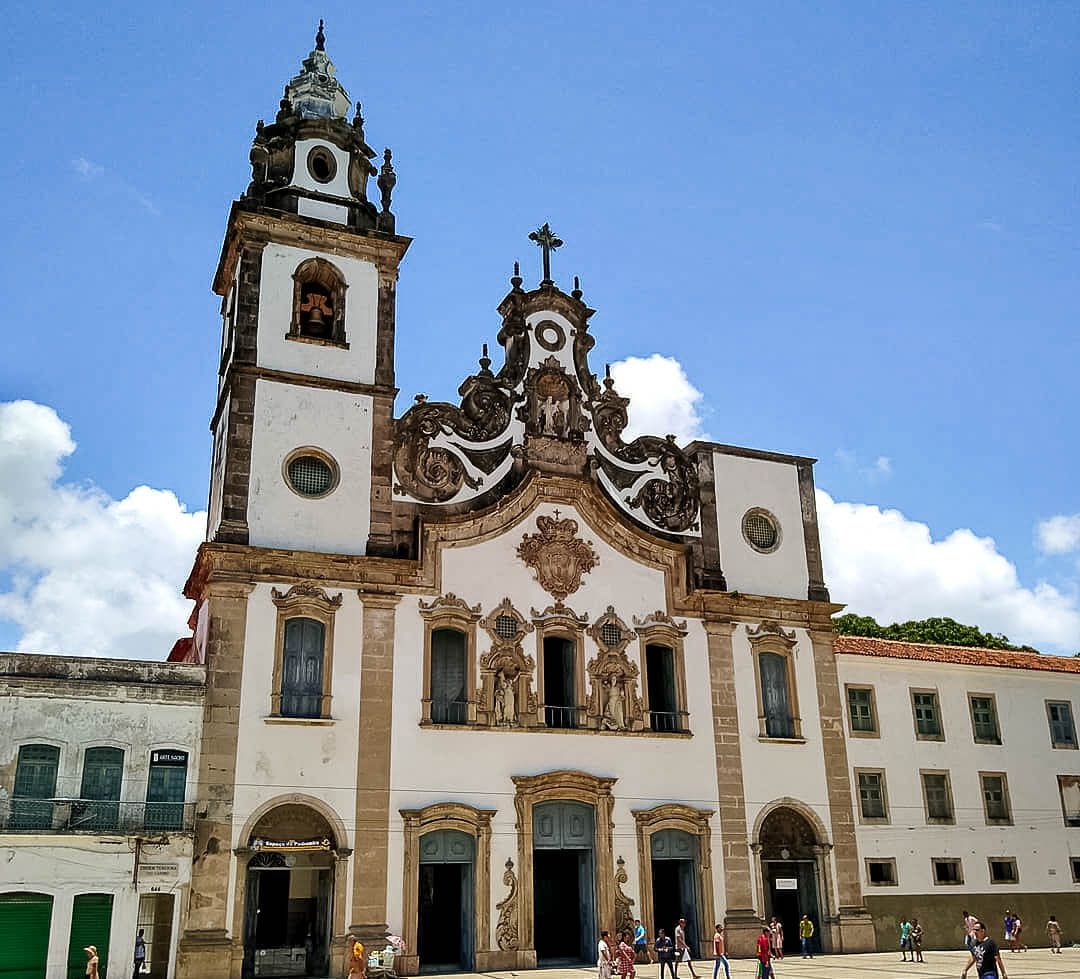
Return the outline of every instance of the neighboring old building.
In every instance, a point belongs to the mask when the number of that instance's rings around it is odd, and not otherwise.
[[[137,928],[144,928],[151,977],[165,979],[172,975],[182,902],[190,877],[194,799],[203,708],[205,669],[198,665],[0,653],[0,848],[0,976],[76,979],[85,973],[87,944],[98,947],[102,977],[130,978]]]
[[[835,640],[838,673],[847,705],[848,746],[865,901],[874,918],[880,948],[892,944],[902,915],[917,915],[927,928],[927,946],[955,947],[964,908],[996,923],[1009,907],[1026,921],[1025,941],[1043,945],[1042,924],[1054,913],[1072,935],[1080,926],[1080,753],[1075,724],[1076,701],[1080,690],[1080,660],[1024,653],[897,642],[839,635]]]

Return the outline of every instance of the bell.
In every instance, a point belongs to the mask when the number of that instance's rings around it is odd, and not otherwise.
[[[314,329],[321,329],[325,324],[320,308],[314,305],[309,314],[308,325]]]

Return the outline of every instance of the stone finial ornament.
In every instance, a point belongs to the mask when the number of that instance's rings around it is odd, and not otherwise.
[[[324,23],[323,19],[320,19],[318,29],[315,37],[316,49],[318,51],[325,51],[325,46]]]

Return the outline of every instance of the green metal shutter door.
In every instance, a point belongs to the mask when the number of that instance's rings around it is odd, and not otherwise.
[[[91,945],[96,946],[99,958],[99,977],[105,979],[107,972],[113,896],[104,894],[85,894],[74,897],[68,957],[68,979],[84,979],[87,957],[84,949]]]
[[[0,942],[0,979],[45,979],[53,900],[51,896],[27,893],[0,894]]]

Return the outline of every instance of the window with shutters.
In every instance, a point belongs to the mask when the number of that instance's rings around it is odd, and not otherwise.
[[[847,685],[845,689],[848,709],[849,728],[851,735],[857,737],[878,736],[877,718],[873,687]]]
[[[1064,822],[1066,826],[1080,826],[1080,775],[1058,775],[1057,778]]]
[[[182,830],[188,763],[188,753],[182,750],[170,749],[158,749],[151,752],[147,790],[145,823],[148,830]]]
[[[789,687],[785,657],[778,653],[764,652],[759,655],[759,667],[766,738],[795,738],[794,721],[790,705]]]
[[[949,773],[945,771],[924,771],[920,773],[922,783],[926,818],[928,823],[954,823],[954,814]]]
[[[1077,749],[1077,739],[1070,702],[1047,701],[1046,704],[1050,730],[1051,741],[1053,748],[1062,748]]]
[[[55,797],[60,748],[51,745],[32,744],[20,746],[11,801],[11,813],[9,824],[13,829],[51,829],[53,821],[53,801]]]
[[[119,828],[120,800],[123,775],[124,753],[120,748],[104,746],[86,749],[83,765],[80,796],[80,800],[72,804],[71,825],[72,829],[100,832],[114,831]]]
[[[431,641],[431,722],[443,724],[465,724],[467,720],[467,689],[466,636],[456,629],[441,628],[433,631]]]
[[[1001,825],[1007,825],[1012,823],[1011,809],[1008,792],[1006,777],[1004,773],[984,773],[979,774],[985,817],[988,824]]]
[[[797,645],[796,632],[767,621],[748,633],[754,659],[759,715],[759,736],[763,739],[790,740],[802,740],[801,721],[799,715],[796,685],[795,656]]]
[[[335,614],[342,602],[341,594],[331,597],[320,587],[310,584],[294,585],[285,595],[275,588],[270,591],[278,611],[275,644],[275,661],[271,695],[271,717],[300,722],[326,721],[331,717],[333,662],[333,637]]]
[[[888,814],[885,783],[885,774],[883,770],[856,769],[855,774],[860,810],[860,821],[864,823],[888,823]]]
[[[995,698],[992,694],[974,694],[969,694],[969,705],[971,714],[974,742],[984,744],[1001,744],[1001,740]]]
[[[937,690],[912,690],[911,695],[916,739],[921,740],[931,740],[944,741],[944,736]]]

